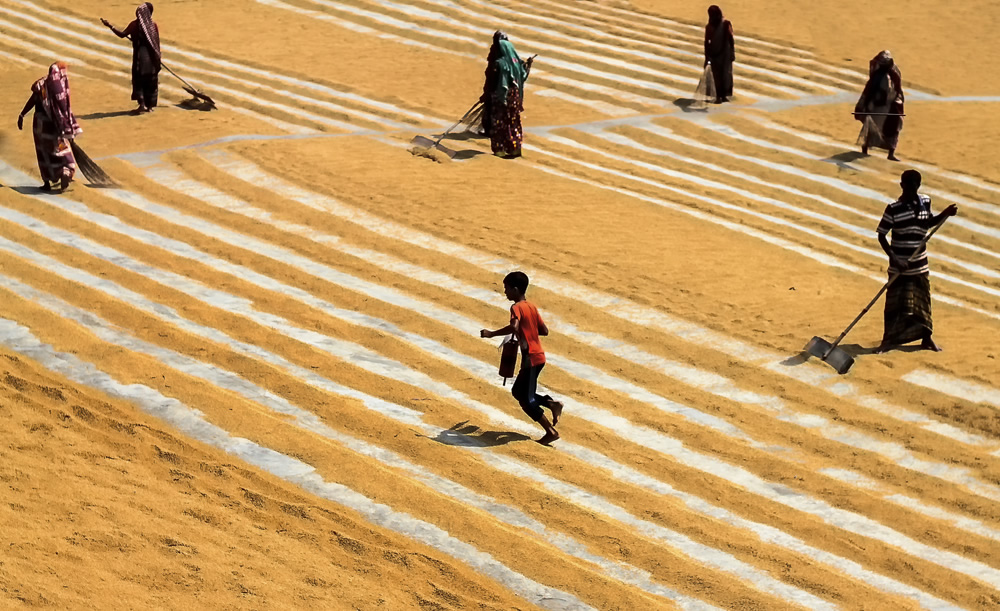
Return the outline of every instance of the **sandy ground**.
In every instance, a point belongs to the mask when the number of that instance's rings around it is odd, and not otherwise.
[[[802,3],[790,1],[744,1],[720,5],[737,30],[790,43],[814,50],[831,64],[866,71],[868,61],[882,49],[889,49],[897,60],[906,79],[925,90],[947,95],[997,95],[1000,90],[981,76],[1000,67],[1000,50],[988,42],[997,23],[995,5],[987,0],[982,0],[952,4],[895,0],[874,4],[854,1]],[[702,23],[706,20],[704,3],[689,1],[664,3],[660,0],[634,0],[631,5],[642,11],[667,15],[691,23]]]
[[[168,64],[219,101],[213,112],[181,108],[185,95],[162,74],[160,109],[148,116],[129,115],[128,47],[93,25],[101,15],[123,26],[134,7],[122,2],[0,0],[0,125],[0,298],[2,465],[0,588],[5,606],[101,607],[126,597],[138,608],[552,609],[791,608],[995,608],[1000,602],[1000,364],[991,338],[1000,334],[1000,184],[991,146],[996,102],[949,99],[999,93],[977,77],[997,62],[989,28],[1000,14],[986,2],[946,8],[920,0],[859,20],[864,9],[833,2],[725,5],[741,39],[736,105],[684,113],[676,100],[697,81],[701,4],[652,2],[415,2],[282,0],[156,3]],[[962,210],[932,244],[935,335],[946,351],[869,354],[882,332],[880,303],[844,342],[858,362],[847,377],[805,359],[801,348],[812,335],[834,338],[878,290],[885,271],[873,230],[903,167],[919,167],[937,208],[955,200]],[[411,136],[438,134],[479,96],[485,40],[502,25],[524,54],[540,53],[525,101],[526,156],[514,162],[491,157],[488,141],[464,133],[444,141],[465,160],[411,154]],[[542,384],[568,404],[554,449],[531,443],[539,434],[495,376],[496,346],[476,335],[506,322],[501,275],[516,267],[532,274],[530,295],[552,327]],[[89,188],[82,178],[61,198],[39,195],[30,133],[11,129],[29,88],[55,54],[69,60],[81,144],[120,183],[117,189]],[[891,47],[912,92],[897,164],[856,155],[857,124],[849,115],[871,54]]]

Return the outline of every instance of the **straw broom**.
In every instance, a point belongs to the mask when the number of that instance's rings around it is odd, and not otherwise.
[[[92,185],[100,187],[112,187],[118,185],[74,140],[70,140],[70,145],[77,164],[78,168],[84,176]]]

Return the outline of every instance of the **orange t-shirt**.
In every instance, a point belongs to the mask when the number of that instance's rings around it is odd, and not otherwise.
[[[537,366],[545,363],[545,354],[540,342],[538,331],[539,327],[544,324],[536,307],[528,301],[524,300],[514,304],[511,308],[511,321],[519,320],[519,338],[522,353],[527,353],[531,366]]]

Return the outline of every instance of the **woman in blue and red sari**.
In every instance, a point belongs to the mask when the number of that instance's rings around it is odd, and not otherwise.
[[[28,111],[34,109],[33,126],[33,134],[37,160],[43,184],[40,189],[50,192],[56,183],[63,190],[67,189],[75,174],[76,164],[70,141],[82,131],[71,109],[69,84],[66,63],[58,62],[51,65],[47,76],[35,82],[31,88],[31,95],[18,117],[18,130],[23,129],[23,120]]]
[[[504,36],[499,39],[495,36],[496,56],[492,63],[492,69],[487,72],[487,89],[491,94],[489,113],[491,146],[494,155],[504,158],[520,157],[523,137],[520,114],[523,110],[524,85],[529,73],[534,57],[529,58],[526,62],[520,59],[512,43]]]
[[[158,26],[152,19],[153,4],[147,1],[136,8],[136,18],[123,30],[119,30],[102,17],[101,22],[112,30],[114,34],[121,38],[127,37],[131,39],[133,47],[132,74],[132,99],[138,102],[137,112],[151,112],[158,103],[158,76],[161,66],[161,53]]]

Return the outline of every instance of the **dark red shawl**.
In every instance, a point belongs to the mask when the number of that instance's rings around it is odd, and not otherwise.
[[[46,77],[38,80],[32,86],[32,91],[41,97],[43,109],[56,128],[60,137],[71,138],[82,131],[71,109],[70,91],[67,72],[65,64],[55,63],[50,66],[49,73]]]

